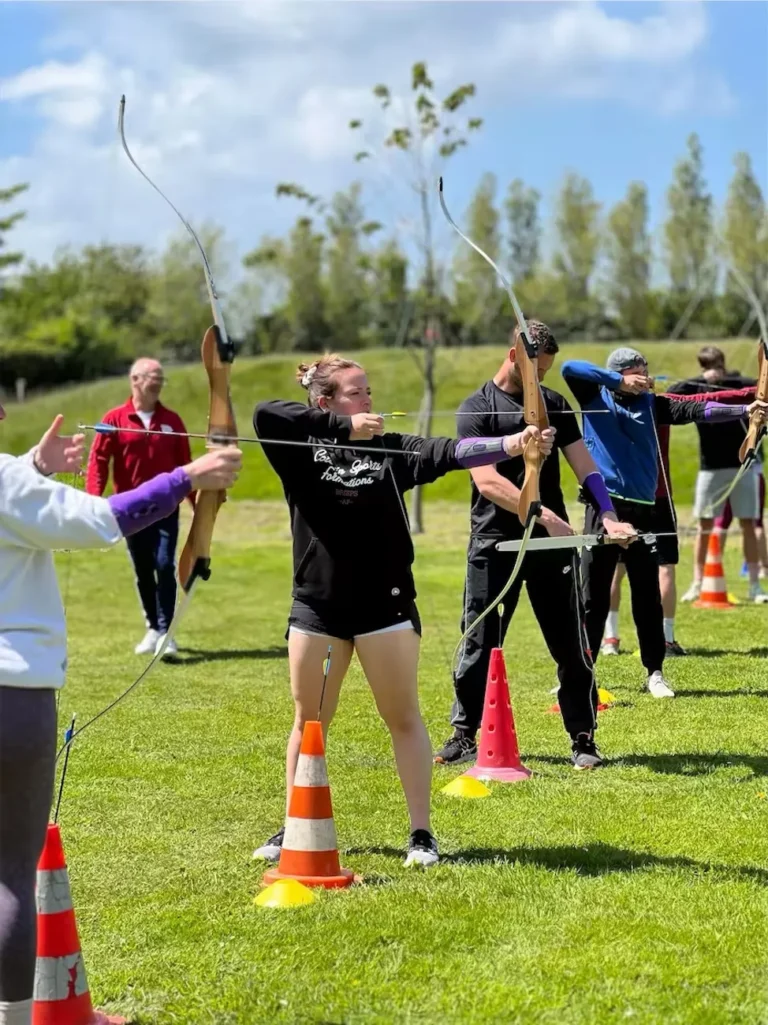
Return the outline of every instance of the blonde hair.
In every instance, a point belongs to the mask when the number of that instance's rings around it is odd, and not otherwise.
[[[351,368],[364,369],[358,362],[344,358],[334,353],[325,355],[309,364],[303,362],[297,366],[296,379],[308,392],[308,401],[310,405],[316,406],[320,397],[332,398],[336,392],[337,384],[335,379],[337,372]]]

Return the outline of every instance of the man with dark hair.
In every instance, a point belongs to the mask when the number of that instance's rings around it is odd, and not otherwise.
[[[491,649],[503,642],[525,581],[529,599],[551,654],[558,666],[558,697],[565,727],[572,741],[572,761],[576,769],[590,769],[603,764],[594,740],[597,700],[592,660],[587,650],[579,588],[577,548],[526,552],[519,575],[504,600],[501,615],[485,618],[470,631],[460,649],[460,660],[454,675],[455,701],[452,712],[453,734],[434,757],[439,764],[456,765],[477,757],[476,734],[481,722]],[[488,467],[472,468],[471,529],[461,628],[463,632],[482,615],[508,582],[518,553],[496,551],[496,545],[500,540],[521,539],[523,531],[517,512],[526,467],[522,456]],[[523,422],[523,386],[514,348],[519,336],[516,328],[508,354],[495,376],[464,401],[456,417],[461,437],[502,436]],[[595,505],[598,528],[619,538],[635,532],[629,524],[619,522],[594,461],[585,448],[576,418],[564,396],[542,386],[545,409],[554,416],[555,442]],[[532,537],[572,535],[561,488],[559,459],[555,453],[543,462],[539,479],[542,511]],[[538,374],[540,382],[553,364],[559,346],[548,327],[539,321],[528,321],[529,334],[538,351]]]
[[[699,523],[695,545],[694,576],[690,589],[682,596],[681,601],[695,601],[700,595],[709,540],[715,519],[723,513],[725,503],[723,496],[729,496],[731,514],[741,522],[744,557],[749,572],[749,600],[758,602],[768,600],[759,585],[760,557],[755,523],[759,516],[759,482],[755,473],[746,473],[728,495],[729,489],[740,468],[739,451],[745,436],[744,421],[737,418],[727,425],[697,424],[700,452],[700,468],[697,475],[694,514]],[[669,394],[690,395],[717,390],[740,390],[756,386],[756,380],[727,370],[725,354],[715,346],[708,345],[701,348],[697,357],[702,373],[699,377],[680,382],[668,389]]]

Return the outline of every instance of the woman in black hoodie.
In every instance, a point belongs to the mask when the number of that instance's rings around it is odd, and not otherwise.
[[[412,570],[414,552],[403,494],[414,486],[431,482],[450,472],[518,456],[531,440],[545,456],[552,450],[554,431],[527,427],[522,432],[500,438],[429,438],[384,432],[383,418],[371,412],[371,392],[361,364],[332,354],[298,367],[297,379],[308,392],[308,404],[276,400],[257,405],[252,422],[267,456],[282,482],[290,511],[293,541],[293,600],[287,634],[291,684],[296,713],[287,753],[287,792],[290,797],[304,723],[317,716],[329,644],[332,650],[321,715],[326,731],[336,711],[341,685],[355,650],[391,736],[397,767],[409,809],[411,830],[406,865],[431,865],[438,861],[437,844],[430,828],[431,745],[418,707],[417,678],[421,629]],[[253,857],[279,860],[285,827],[255,852]]]

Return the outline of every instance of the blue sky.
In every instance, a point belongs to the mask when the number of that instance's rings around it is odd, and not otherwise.
[[[655,226],[664,215],[664,194],[689,132],[698,132],[704,144],[707,179],[718,202],[724,198],[736,150],[748,150],[763,189],[768,191],[768,4],[762,2],[594,3],[590,2],[504,3],[340,3],[238,2],[0,4],[0,186],[28,180],[27,218],[14,233],[16,244],[37,260],[49,260],[56,246],[99,241],[133,241],[160,247],[178,227],[174,217],[130,166],[116,143],[115,123],[118,99],[126,91],[128,139],[139,162],[196,225],[209,219],[224,226],[236,260],[265,234],[284,232],[298,209],[273,197],[276,182],[293,179],[324,195],[349,183],[356,170],[349,157],[356,146],[345,125],[361,111],[374,132],[382,127],[369,95],[373,84],[385,80],[404,95],[411,62],[426,59],[441,92],[465,80],[478,84],[471,112],[486,119],[482,133],[443,169],[450,206],[459,219],[483,171],[496,173],[500,194],[517,175],[542,191],[546,211],[567,168],[588,176],[606,207],[621,197],[632,178],[649,185]],[[371,170],[370,211],[407,245],[415,211],[404,182],[405,167],[390,155]],[[448,234],[440,240],[450,254]]]

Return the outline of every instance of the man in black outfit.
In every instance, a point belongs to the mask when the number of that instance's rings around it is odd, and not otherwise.
[[[502,616],[491,615],[472,630],[460,649],[460,661],[454,675],[455,700],[451,720],[455,733],[434,756],[438,764],[457,765],[477,757],[476,734],[481,722],[491,649],[502,644],[525,581],[531,604],[551,654],[558,667],[558,698],[566,730],[572,739],[572,761],[576,769],[597,768],[603,761],[595,743],[597,696],[592,659],[587,649],[579,584],[579,554],[576,547],[527,553],[516,581],[504,599]],[[471,530],[461,629],[466,630],[494,600],[509,579],[518,553],[496,551],[499,540],[520,539],[524,532],[516,511],[526,469],[522,456],[495,466],[472,469]],[[509,353],[496,375],[462,403],[457,420],[461,436],[500,436],[523,423],[523,384],[515,360],[516,328]],[[547,413],[554,413],[555,447],[561,451],[596,509],[606,533],[621,537],[634,532],[629,524],[618,522],[603,481],[585,447],[575,415],[563,396],[545,387],[542,392]],[[541,465],[540,494],[543,508],[532,537],[572,536],[560,483],[559,459],[554,453]],[[529,333],[538,350],[539,380],[550,370],[559,346],[545,324],[528,320]]]

